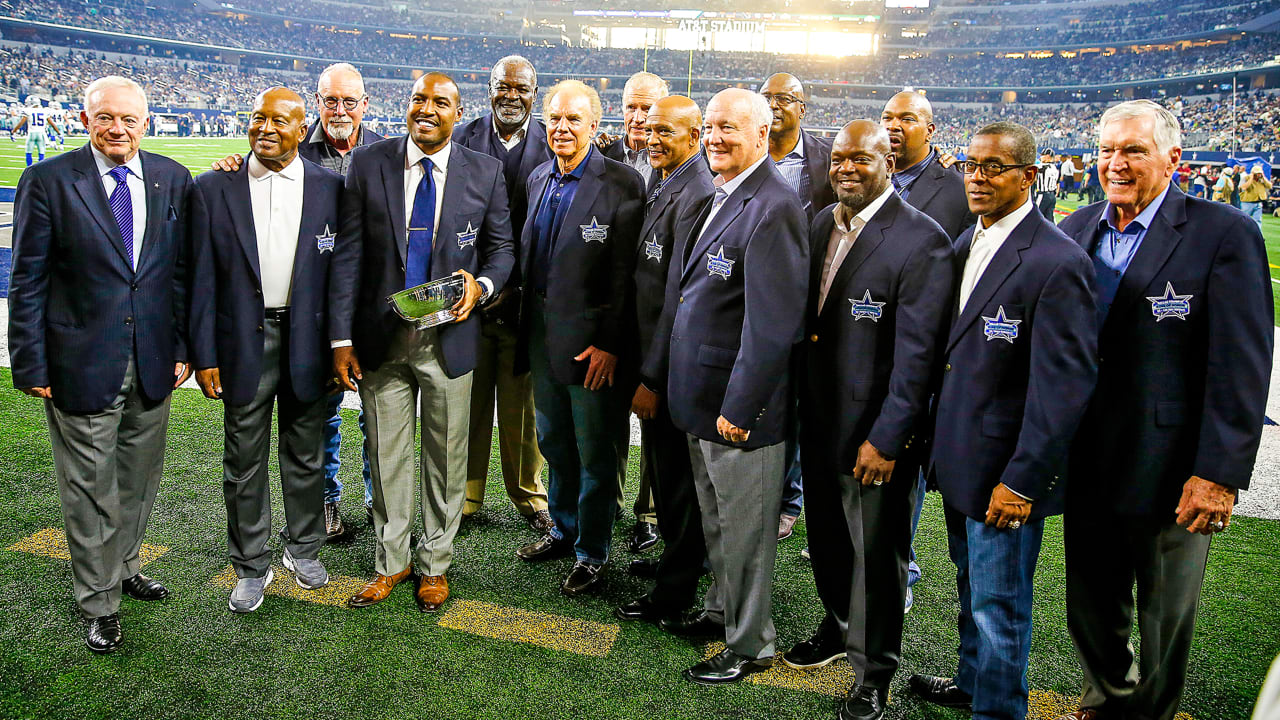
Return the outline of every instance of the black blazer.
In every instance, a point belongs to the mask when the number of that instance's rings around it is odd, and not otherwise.
[[[192,362],[196,369],[218,367],[227,405],[247,405],[255,396],[262,371],[264,306],[259,255],[246,160],[236,172],[207,171],[196,178],[189,219],[192,254],[190,329]],[[302,158],[304,197],[292,272],[287,358],[292,391],[301,402],[310,402],[323,395],[333,375],[328,333],[328,299],[330,260],[333,255],[343,177]]]
[[[644,189],[641,177],[634,169],[605,157],[593,148],[585,159],[586,167],[552,249],[546,289],[546,339],[552,376],[558,383],[579,384],[585,379],[586,363],[572,360],[590,345],[620,357],[625,364],[624,348],[635,345],[625,329],[633,327],[627,315],[632,268],[644,205]],[[529,369],[530,300],[533,290],[529,280],[533,257],[534,221],[540,201],[557,165],[555,159],[538,167],[528,179],[527,190],[530,203],[520,244],[524,288],[515,369],[517,375]],[[606,230],[603,241],[586,241],[584,227],[594,224]]]
[[[677,245],[678,281],[674,269],[667,285],[666,310],[672,314],[667,391],[672,420],[679,429],[709,441],[728,444],[715,429],[720,415],[739,427],[751,431],[748,440],[733,447],[756,448],[783,442],[794,402],[789,391],[789,368],[794,346],[802,333],[810,270],[806,218],[799,199],[768,157],[729,197],[699,238],[713,202],[708,201],[688,233]]]
[[[1248,489],[1261,434],[1272,365],[1274,335],[1272,289],[1264,243],[1256,224],[1242,213],[1224,204],[1190,197],[1172,186],[1125,273],[1100,333],[1098,386],[1072,449],[1070,501],[1083,508],[1127,515],[1151,515],[1171,520],[1185,482],[1194,475],[1238,489]],[[1091,255],[1100,239],[1105,200],[1077,210],[1059,226]],[[1156,313],[1156,303],[1166,300],[1184,313]]]
[[[142,394],[150,401],[161,401],[173,390],[175,362],[186,362],[186,212],[193,181],[187,168],[166,157],[140,150],[147,218],[136,271],[126,252],[89,144],[32,166],[20,177],[15,200],[9,300],[9,348],[15,388],[51,387],[54,405],[62,411],[81,414],[101,412],[120,392],[130,356],[134,357]]]
[[[545,128],[537,118],[531,118],[523,141],[511,150],[519,155],[515,173],[505,173],[513,240],[518,241],[522,234],[528,207],[526,184],[530,174],[540,165],[553,157],[549,147]],[[492,114],[486,114],[454,129],[453,139],[456,143],[505,162],[508,152],[494,132]],[[516,268],[520,264],[517,258]]]
[[[342,195],[341,224],[332,262],[330,340],[350,339],[364,368],[376,369],[384,362],[393,333],[404,321],[396,315],[385,298],[404,288],[407,242],[404,176],[408,138],[395,138],[355,149]],[[452,142],[439,222],[435,229],[429,277],[433,280],[448,277],[460,268],[491,281],[495,293],[502,289],[515,263],[501,162]],[[475,313],[465,321],[438,326],[446,374],[453,379],[475,369],[480,327]]]
[[[907,199],[908,204],[934,219],[955,242],[966,229],[973,226],[978,218],[969,210],[963,175],[956,170],[944,168],[935,157],[911,186]]]
[[[1032,500],[1032,520],[1062,512],[1068,450],[1096,382],[1097,314],[1093,291],[1094,265],[1080,248],[1032,208],[993,256],[959,316],[952,323],[943,359],[945,365],[937,401],[932,462],[944,503],[973,519],[984,520],[992,491],[999,483]],[[956,284],[958,289],[973,230],[961,236],[956,259]]]
[[[833,278],[821,313],[818,304],[823,267],[834,226],[833,205],[820,212],[810,230],[811,265],[805,342],[801,346],[803,374],[799,377],[803,459],[805,468],[824,468],[830,473],[851,473],[860,447],[865,440],[890,457],[899,458],[909,453],[921,459],[928,418],[928,405],[953,297],[953,251],[951,241],[937,223],[891,194],[861,232]]]
[[[810,197],[802,199],[807,217],[811,221],[824,209],[836,202],[836,197],[829,178],[831,151],[831,142],[801,130],[801,140],[803,144],[806,169],[810,182]]]
[[[663,314],[668,282],[679,282],[680,262],[672,262],[679,238],[686,238],[695,231],[695,224],[705,204],[714,194],[712,174],[702,158],[696,158],[679,175],[672,179],[646,211],[635,258],[634,289],[637,334],[640,356],[643,360],[642,379],[652,389],[660,392],[665,388],[672,316]],[[670,277],[673,267],[677,276]]]

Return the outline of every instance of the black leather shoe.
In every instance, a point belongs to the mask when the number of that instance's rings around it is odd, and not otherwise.
[[[620,620],[643,621],[656,623],[667,617],[677,617],[678,613],[669,611],[653,604],[649,595],[645,594],[634,600],[615,609],[614,613]]]
[[[633,553],[640,553],[651,548],[657,544],[658,540],[656,525],[643,521],[637,521],[633,529],[632,534],[628,541],[628,548]]]
[[[725,628],[723,624],[715,620],[704,610],[695,610],[673,617],[663,618],[660,622],[661,628],[673,634],[692,639],[718,639],[723,640],[725,635]]]
[[[699,684],[713,685],[737,682],[743,680],[751,674],[769,669],[772,665],[772,658],[754,659],[738,655],[729,649],[725,649],[715,656],[691,667],[682,672],[685,679]]]
[[[122,590],[125,595],[136,600],[145,601],[156,601],[166,599],[169,595],[168,589],[159,582],[145,575],[139,573],[122,581]]]
[[[797,644],[782,654],[782,662],[787,666],[798,669],[811,669],[825,666],[845,656],[846,648],[844,639],[839,636],[838,632],[831,632],[822,627],[814,636]]]
[[[118,612],[109,615],[89,619],[86,632],[86,643],[91,651],[102,654],[109,653],[117,649],[122,644],[122,631]]]
[[[959,688],[951,678],[917,674],[909,678],[908,684],[911,691],[930,703],[944,707],[970,709],[972,704],[972,696]]]
[[[659,561],[657,558],[642,558],[631,561],[628,567],[628,574],[636,577],[647,578],[656,578]]]
[[[548,533],[536,541],[520,548],[515,552],[520,559],[530,562],[534,562],[573,556],[573,544],[565,539],[556,539]]]
[[[885,716],[879,690],[865,686],[857,686],[851,689],[847,697],[842,702],[837,716],[838,720],[880,720]]]
[[[579,560],[574,565],[571,571],[561,585],[561,591],[564,595],[572,597],[580,595],[599,585],[603,579],[603,570],[604,566]]]

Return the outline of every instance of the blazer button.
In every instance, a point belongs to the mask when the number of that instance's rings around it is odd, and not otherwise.
[[[262,295],[262,293],[261,289],[255,288],[255,295],[260,296]]]
[[[131,285],[131,290],[135,292],[136,292],[140,289],[136,283]]]
[[[130,325],[134,322],[132,316],[127,316],[124,321],[126,325]]]
[[[684,301],[684,299],[682,295],[679,299],[679,303],[683,303]]]
[[[810,337],[810,341],[813,342],[817,342],[818,340],[818,335],[813,333]]]
[[[947,363],[944,368],[944,372],[950,372],[952,368],[951,364]]]
[[[264,327],[262,325],[258,325],[260,326],[257,326],[257,332],[262,332],[264,331]]]

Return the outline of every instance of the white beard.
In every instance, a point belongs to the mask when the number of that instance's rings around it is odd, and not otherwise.
[[[335,140],[342,141],[348,140],[354,133],[356,124],[352,123],[343,124],[331,123],[325,126],[325,130],[329,137]]]

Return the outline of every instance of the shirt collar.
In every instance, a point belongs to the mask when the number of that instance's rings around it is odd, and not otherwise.
[[[522,138],[526,136],[532,117],[532,112],[526,115],[526,119],[519,129],[512,135],[512,138]],[[495,136],[502,142],[502,137],[496,122],[496,118],[491,112],[491,126]]]
[[[909,185],[922,174],[932,161],[936,158],[937,154],[934,148],[930,147],[929,153],[920,161],[910,167],[895,171],[892,176],[895,186],[902,187]]]
[[[248,173],[250,178],[256,181],[266,180],[273,176],[277,176],[289,180],[302,180],[304,168],[300,155],[295,155],[294,159],[278,172],[268,169],[251,151],[248,162]]]
[[[429,158],[434,166],[443,172],[447,172],[448,164],[451,153],[452,141],[447,141],[444,146],[433,154],[428,155],[421,150],[412,139],[407,137],[406,141],[407,149],[405,170],[410,169],[424,158]]]
[[[586,167],[592,156],[595,150],[594,146],[590,146],[588,152],[574,169],[568,173],[562,173],[559,168],[558,159],[554,166],[555,168],[554,173],[555,177],[560,178],[570,177],[576,180],[581,179],[585,172]]]
[[[95,147],[90,146],[100,178],[106,175],[118,165],[109,158]],[[124,164],[131,172],[135,176],[140,179],[143,179],[143,174],[139,151],[135,153],[131,159]]]
[[[1002,242],[1031,212],[1035,207],[1029,198],[1028,201],[1012,212],[994,223],[989,227],[983,229],[980,219],[975,229],[975,235],[980,233],[985,239],[994,239]]]
[[[803,131],[797,135],[797,140],[793,149],[786,154],[783,159],[792,158],[796,158],[803,159],[805,156]]]
[[[884,191],[854,216],[865,227],[882,207],[889,197],[894,192],[892,184],[888,184]],[[852,218],[846,221],[848,209],[842,204],[838,202],[833,209],[833,214],[837,225],[844,233],[852,229]]]
[[[765,160],[770,158],[767,150],[761,157],[745,170],[737,175],[731,180],[723,182],[718,189],[722,190],[728,198],[737,188],[745,182],[746,178],[750,176],[763,164]]]
[[[1142,230],[1149,229],[1150,225],[1163,203],[1169,191],[1170,184],[1151,202],[1127,225],[1124,231],[1116,230],[1113,220],[1115,212],[1110,202],[1106,204],[1098,225],[1118,233],[1125,234],[1137,233]]]

